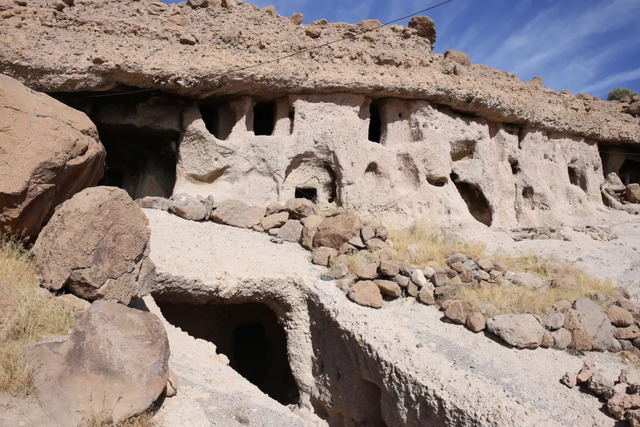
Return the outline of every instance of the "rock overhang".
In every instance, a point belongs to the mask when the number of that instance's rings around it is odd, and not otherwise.
[[[524,83],[514,75],[480,65],[463,65],[431,52],[432,44],[415,29],[394,25],[364,32],[367,25],[318,22],[305,26],[296,24],[289,19],[246,3],[228,9],[212,3],[206,8],[191,8],[186,3],[167,5],[157,2],[119,2],[99,3],[78,0],[72,7],[20,6],[4,0],[2,5],[7,17],[1,25],[3,42],[0,71],[18,77],[30,87],[48,92],[62,92],[153,89],[196,99],[233,95],[256,95],[273,98],[291,93],[362,93],[376,98],[391,97],[426,100],[446,105],[465,113],[473,113],[492,121],[534,126],[558,132],[566,132],[600,141],[635,144],[640,142],[640,126],[618,103],[596,101],[589,97],[555,92],[542,86],[539,80]],[[195,37],[197,44],[183,44],[179,41],[186,34]],[[311,38],[305,32],[309,27],[321,30],[319,38]],[[272,63],[272,59],[291,55],[306,49],[313,50]],[[342,42],[314,49],[318,45],[342,38]]]

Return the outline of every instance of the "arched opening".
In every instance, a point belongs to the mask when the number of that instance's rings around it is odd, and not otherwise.
[[[142,129],[126,125],[111,125],[97,124],[100,139],[106,150],[105,172],[98,185],[116,186],[124,189],[134,199],[150,196],[169,197],[172,193],[176,178],[176,153],[179,136],[178,132]]]
[[[456,174],[452,173],[450,177],[467,206],[470,213],[476,220],[488,226],[491,226],[492,220],[492,210],[486,198],[480,188],[476,184],[465,182],[460,182]]]
[[[293,106],[292,105],[288,114],[289,122],[289,134],[292,135],[294,131],[295,110]]]
[[[203,120],[208,131],[218,139],[225,140],[229,137],[236,121],[235,114],[228,104],[221,105],[209,104],[200,104],[200,112]]]
[[[619,176],[622,181],[626,186],[632,183],[640,183],[640,161],[630,159],[626,159],[620,168]]]
[[[294,197],[297,198],[303,198],[312,201],[313,203],[317,203],[318,199],[318,192],[316,188],[312,187],[296,187]]]
[[[382,135],[382,124],[378,102],[374,100],[371,103],[369,109],[369,119],[368,140],[372,142],[380,143]]]
[[[437,187],[444,187],[447,183],[448,181],[446,177],[428,175],[427,178],[427,182],[431,185]]]
[[[186,304],[172,304],[158,301],[158,304],[164,316],[168,321],[196,338],[207,340],[215,344],[219,353],[225,354],[229,359],[232,368],[270,397],[284,405],[297,403],[300,395],[288,361],[287,338],[284,328],[279,324],[276,314],[266,305],[259,303],[208,305],[197,306]]]
[[[512,157],[510,157],[509,160],[509,162],[512,174],[517,174],[521,171],[520,167],[519,162],[518,160]]]
[[[568,173],[571,184],[579,187],[586,192],[587,190],[586,176],[577,168],[574,166],[568,166]]]
[[[272,135],[275,127],[276,109],[276,104],[273,100],[268,102],[260,102],[256,103],[253,109],[253,129],[255,135]]]

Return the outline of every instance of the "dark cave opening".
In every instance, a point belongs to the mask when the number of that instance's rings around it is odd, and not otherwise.
[[[583,191],[587,192],[587,184],[585,175],[577,168],[573,166],[568,166],[568,173],[571,184],[580,187]]]
[[[158,301],[158,305],[166,319],[172,324],[180,328],[194,337],[210,341],[216,345],[219,353],[225,354],[229,359],[231,367],[269,396],[283,405],[298,403],[299,392],[288,361],[286,330],[278,323],[277,315],[264,304],[258,303],[207,305],[196,306],[187,304],[174,304]]]
[[[476,220],[488,226],[491,226],[493,213],[489,203],[482,191],[477,185],[472,183],[459,181],[458,174],[452,173],[450,177],[467,206],[470,213]]]
[[[260,102],[256,103],[253,109],[253,129],[255,135],[272,135],[275,127],[276,108],[276,104],[273,100],[268,102]]]
[[[635,146],[626,145],[620,146],[611,146],[603,144],[599,146],[599,153],[602,161],[604,177],[613,172],[616,173],[619,177],[623,184],[628,185],[632,183],[640,183],[640,149]]]
[[[225,140],[229,137],[236,121],[235,114],[228,104],[209,104],[205,103],[200,105],[200,112],[203,120],[208,131],[218,139]]]
[[[378,102],[372,101],[369,108],[369,119],[368,140],[372,142],[380,143],[382,135],[382,124]]]
[[[317,203],[318,201],[318,192],[316,188],[310,187],[296,187],[295,189],[295,193],[294,197],[297,198],[303,198],[312,201],[313,203]]]
[[[171,197],[176,178],[177,146],[180,135],[176,132],[145,129],[124,125],[99,125],[97,127],[100,139],[106,150],[106,159],[104,176],[98,184],[103,185],[115,186],[125,189],[133,199],[149,196]]]
[[[626,159],[620,168],[619,175],[620,178],[625,185],[628,185],[632,183],[640,183],[640,156],[638,160]]]

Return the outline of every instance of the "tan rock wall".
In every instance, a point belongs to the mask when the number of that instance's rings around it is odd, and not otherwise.
[[[187,108],[183,121],[184,131],[179,151],[175,192],[210,195],[219,200],[237,198],[249,204],[263,206],[274,201],[283,202],[293,197],[297,189],[316,188],[318,203],[335,205],[379,215],[398,215],[420,219],[430,218],[442,223],[465,223],[477,221],[496,227],[566,222],[597,211],[601,205],[600,186],[603,181],[602,164],[596,143],[584,138],[486,121],[483,117],[465,115],[425,101],[392,98],[374,101],[363,95],[341,93],[325,95],[298,95],[280,98],[274,101],[271,118],[273,130],[271,135],[255,135],[253,130],[256,99],[243,96],[218,107],[217,115],[233,121],[223,125],[232,130],[226,139],[219,139],[208,130],[196,103]],[[370,135],[371,113],[379,113],[379,137]]]

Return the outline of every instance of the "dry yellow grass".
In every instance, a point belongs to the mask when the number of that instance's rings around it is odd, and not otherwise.
[[[393,241],[394,249],[394,260],[398,262],[408,263],[411,267],[423,268],[430,262],[435,262],[439,265],[446,266],[446,258],[453,252],[458,252],[471,255],[477,258],[481,258],[485,256],[485,247],[482,243],[467,242],[456,239],[450,242],[445,241],[445,237],[439,228],[423,222],[417,222],[407,228],[389,227],[389,240]],[[411,259],[407,259],[407,247],[414,244],[416,249],[414,255]]]
[[[44,340],[48,337],[59,334],[67,334],[73,327],[75,323],[75,312],[62,302],[52,298],[38,288],[38,281],[35,267],[30,257],[30,253],[19,244],[12,241],[0,240],[0,280],[14,297],[18,303],[18,314],[9,331],[0,343],[0,390],[25,395],[32,391],[31,380],[24,356],[24,348],[29,344]]]
[[[514,258],[503,256],[495,257],[513,271],[532,272],[555,282],[555,286],[542,290],[538,290],[517,286],[497,286],[487,289],[463,286],[458,291],[457,298],[469,302],[475,310],[484,303],[490,302],[503,313],[521,313],[530,312],[538,314],[546,313],[554,302],[565,300],[572,302],[577,298],[590,297],[603,306],[609,305],[616,299],[617,287],[610,282],[597,280],[569,264],[532,255]],[[430,262],[434,262],[442,266],[446,266],[446,259],[453,251],[471,255],[476,259],[486,257],[484,245],[460,240],[446,241],[440,229],[425,223],[414,223],[411,227],[405,228],[389,227],[389,238],[394,244],[394,261],[409,263],[412,267],[422,268]],[[408,245],[415,245],[415,254],[411,260],[407,260],[407,249]]]

